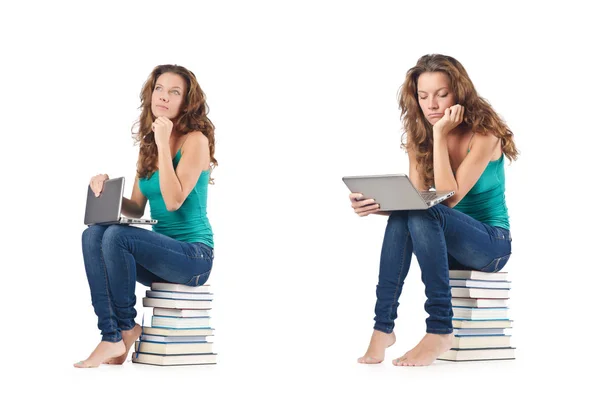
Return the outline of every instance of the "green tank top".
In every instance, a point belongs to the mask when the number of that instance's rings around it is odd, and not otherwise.
[[[479,221],[489,225],[504,228],[509,230],[510,228],[508,212],[505,200],[505,183],[504,160],[504,153],[500,158],[489,162],[486,168],[476,183],[471,189],[454,208],[459,211],[466,214]]]
[[[154,172],[149,179],[139,179],[139,189],[147,198],[150,204],[150,216],[159,222],[151,227],[154,231],[183,242],[201,242],[213,248],[213,232],[207,216],[207,190],[210,176],[210,172],[207,170],[202,172],[197,183],[179,209],[175,211],[168,211],[160,191],[159,176],[159,171]],[[175,170],[181,158],[181,150],[179,150],[173,160]]]

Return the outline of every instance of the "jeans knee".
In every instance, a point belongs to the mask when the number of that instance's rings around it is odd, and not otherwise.
[[[407,211],[393,211],[390,215],[388,219],[388,224],[390,224],[396,226],[403,227],[407,225],[408,218]]]
[[[92,225],[83,230],[82,235],[82,244],[84,251],[96,245],[100,246],[103,236],[103,235],[107,228],[106,226]]]
[[[112,246],[117,245],[123,240],[124,234],[126,231],[126,227],[119,225],[110,225],[106,230],[102,238],[102,247],[103,251],[109,250]]]

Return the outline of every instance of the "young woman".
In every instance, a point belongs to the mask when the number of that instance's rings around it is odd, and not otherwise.
[[[206,282],[211,271],[213,260],[213,232],[206,213],[207,192],[211,171],[217,164],[214,154],[214,126],[207,116],[208,110],[204,95],[193,73],[183,67],[175,65],[160,65],[153,70],[141,90],[141,112],[135,137],[140,147],[136,177],[130,199],[123,198],[122,213],[130,217],[143,217],[147,201],[150,201],[151,218],[158,220],[152,231],[132,226],[118,225],[92,225],[84,231],[82,239],[84,262],[94,308],[103,339],[88,358],[75,364],[79,368],[96,367],[102,363],[121,364],[125,361],[130,348],[141,333],[141,326],[135,323],[135,281],[148,286],[153,282],[171,282],[198,287]],[[90,187],[98,197],[108,176],[101,173],[90,180]]]
[[[420,189],[454,190],[456,195],[427,210],[380,212],[373,199],[363,199],[360,193],[349,194],[352,206],[359,217],[377,213],[389,216],[383,242],[376,295],[375,324],[369,347],[364,356],[357,360],[361,363],[380,363],[384,358],[385,349],[395,343],[394,326],[402,287],[410,266],[412,252],[416,255],[422,274],[427,299],[425,308],[429,316],[426,321],[426,335],[413,349],[393,361],[394,365],[405,366],[429,365],[441,354],[450,349],[453,329],[449,269],[464,269],[496,272],[504,267],[511,253],[511,236],[505,194],[504,157],[515,160],[517,155],[512,133],[486,100],[479,97],[464,67],[454,58],[441,55],[427,55],[420,58],[415,66],[408,71],[399,95],[399,103],[405,131],[403,146],[409,155],[409,178]]]

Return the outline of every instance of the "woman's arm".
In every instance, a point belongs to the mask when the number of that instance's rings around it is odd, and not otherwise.
[[[143,216],[146,207],[147,199],[141,192],[139,188],[138,181],[138,176],[136,176],[135,179],[132,192],[130,199],[123,197],[122,202],[122,206],[121,211],[125,216],[135,218],[139,218]]]
[[[492,135],[486,135],[476,134],[473,136],[471,149],[457,170],[455,176],[452,171],[450,163],[446,137],[441,132],[434,130],[434,152],[433,156],[434,164],[434,174],[436,189],[442,191],[454,190],[455,194],[443,202],[443,204],[452,207],[459,203],[475,184],[487,166],[499,144],[500,140]]]
[[[409,138],[407,141],[407,150],[409,158],[409,177],[414,186],[420,191],[425,191],[427,189],[419,172],[417,168],[416,149],[415,151],[414,145]]]
[[[203,169],[207,169],[210,164],[209,140],[200,132],[194,132],[189,134],[182,147],[181,152],[182,155],[176,170],[174,170],[170,148],[166,146],[158,148],[158,169],[160,173],[160,185],[161,193],[168,211],[176,211],[183,203],[196,184],[200,176]]]

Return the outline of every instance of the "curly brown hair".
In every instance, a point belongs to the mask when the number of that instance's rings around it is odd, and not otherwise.
[[[433,128],[424,115],[418,102],[417,83],[419,76],[426,72],[443,72],[449,77],[450,87],[456,98],[458,104],[464,105],[464,117],[461,126],[471,131],[485,135],[490,133],[500,139],[503,153],[512,161],[516,160],[519,153],[515,146],[513,138],[513,133],[485,99],[479,96],[464,67],[455,59],[449,56],[437,54],[423,55],[414,67],[407,72],[405,80],[398,93],[398,100],[404,127],[401,143],[402,148],[408,151],[408,147],[415,151],[418,171],[426,187],[430,188],[433,184],[434,179],[433,168]]]
[[[158,168],[158,150],[154,138],[152,127],[155,118],[151,110],[151,102],[152,94],[159,76],[164,73],[173,73],[179,75],[186,81],[187,87],[182,106],[182,111],[173,122],[173,129],[180,134],[185,134],[195,131],[200,131],[208,138],[210,155],[210,170],[214,169],[218,164],[214,156],[215,148],[214,125],[207,116],[209,110],[204,93],[200,87],[194,74],[182,66],[176,65],[160,65],[155,67],[144,84],[140,94],[141,104],[139,108],[141,112],[139,119],[132,128],[132,134],[136,144],[140,145],[140,151],[137,166],[137,174],[139,178],[149,178]],[[214,183],[211,177],[210,183]]]

